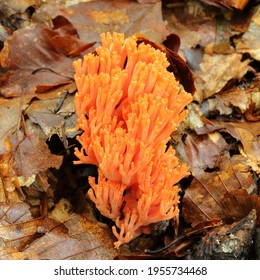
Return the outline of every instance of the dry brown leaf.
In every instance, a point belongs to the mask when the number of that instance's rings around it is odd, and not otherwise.
[[[258,173],[260,172],[260,141],[259,137],[260,133],[260,129],[259,122],[242,122],[238,123],[226,122],[212,122],[209,124],[205,124],[205,127],[197,128],[196,130],[198,134],[205,134],[210,132],[219,130],[223,130],[229,133],[233,137],[238,140],[242,143],[242,147],[240,149],[241,154],[247,158],[248,160],[247,164],[252,167],[253,170]]]
[[[247,110],[244,115],[246,120],[248,121],[255,122],[259,122],[260,120],[260,105],[259,107],[258,105],[256,109],[256,103],[254,102],[253,102],[249,104],[249,108]],[[259,91],[259,95],[260,97],[260,93]]]
[[[184,3],[168,3],[169,9],[166,9],[165,17],[167,21],[166,22],[167,29],[172,33],[177,34],[181,39],[181,44],[180,48],[184,53],[185,57],[188,59],[186,55],[190,50],[194,50],[196,46],[200,46],[205,47],[210,43],[215,41],[216,33],[216,19],[213,15],[213,10],[202,5],[199,1],[188,1]]]
[[[144,4],[150,4],[158,2],[160,2],[160,0],[137,0],[139,3]]]
[[[255,7],[255,12],[252,18],[248,29],[243,35],[241,39],[237,42],[236,47],[237,50],[244,53],[248,53],[255,59],[259,61],[260,59],[260,6]]]
[[[5,97],[25,95],[33,95],[37,90],[40,92],[55,87],[66,84],[70,84],[73,80],[73,76],[74,72],[71,65],[73,60],[70,55],[91,47],[91,44],[84,43],[78,39],[78,35],[76,30],[64,17],[62,22],[56,29],[52,30],[46,27],[40,26],[33,29],[25,28],[17,30],[12,36],[5,41],[4,46],[0,54],[0,60],[2,67],[6,68],[7,72],[0,78],[0,83],[1,87],[0,92]]]
[[[200,0],[208,4],[213,5],[219,7],[224,7],[222,6],[229,8],[235,8],[240,10],[244,9],[247,4],[250,1],[248,0]]]
[[[19,203],[18,203],[11,205],[4,203],[0,203],[0,226],[7,226],[14,223],[25,222],[31,220],[32,218],[31,214],[29,210],[29,205],[25,203],[21,202]]]
[[[7,137],[12,134],[17,127],[19,123],[21,115],[21,108],[22,102],[21,98],[12,99],[8,99],[0,98],[0,112],[1,110],[0,119],[0,155],[5,153],[4,142]]]
[[[20,202],[20,203],[12,204],[0,203],[0,235],[1,239],[0,252],[0,259],[14,259],[15,255],[17,259],[23,257],[19,253],[26,245],[27,243],[32,241],[37,230],[37,228],[41,223],[40,219],[33,220],[30,213],[28,204]]]
[[[208,173],[204,172],[194,178],[189,188],[185,192],[183,200],[183,215],[186,221],[190,223],[194,226],[199,223],[205,221],[209,221],[213,219],[220,218],[225,222],[229,222],[233,221],[234,215],[231,213],[232,209],[232,204],[227,208],[222,202],[223,197],[235,190],[242,188],[251,191],[252,181],[252,174],[248,171],[249,167],[242,162],[236,161],[236,157],[224,160],[220,166],[222,171]],[[246,211],[245,210],[243,218],[250,212]]]
[[[240,140],[243,146],[240,149],[241,154],[245,156],[248,160],[248,165],[252,167],[253,170],[259,174],[260,174],[260,137],[256,137],[254,134],[243,128],[236,128],[236,132],[238,133]]]
[[[244,189],[237,189],[225,194],[221,202],[227,210],[228,208],[229,210],[229,215],[235,220],[239,220],[245,217],[245,215],[251,211],[253,209],[255,209],[257,218],[256,219],[256,224],[259,228],[260,224],[260,197],[256,195],[249,195],[247,191]]]
[[[160,43],[164,40],[168,32],[165,27],[162,17],[161,3],[159,2],[152,4],[148,4],[142,5],[136,1],[126,0],[120,1],[114,0],[110,1],[102,0],[91,1],[80,3],[76,5],[68,7],[66,11],[58,9],[52,13],[52,16],[56,16],[60,14],[64,15],[75,26],[79,33],[80,37],[83,41],[90,42],[95,41],[100,43],[100,33],[115,31],[120,33],[124,33],[126,37],[139,33],[144,35],[151,40]]]
[[[39,1],[37,0],[23,0],[21,1],[16,1],[11,4],[13,5],[10,5],[9,1],[1,1],[1,10],[2,10],[9,15],[11,15],[15,13],[19,13],[23,12],[30,6],[37,6],[39,5]]]
[[[113,244],[114,240],[112,233],[106,225],[89,220],[87,218],[77,215],[71,215],[63,224],[51,218],[41,219],[32,219],[29,207],[26,203],[8,204],[0,203],[0,235],[1,239],[0,250],[0,259],[80,259],[113,259],[119,253],[114,248]]]
[[[34,174],[38,174],[40,172],[45,171],[50,168],[54,168],[58,169],[62,162],[63,157],[52,154],[50,152],[47,145],[44,140],[39,137],[34,133],[30,133],[28,136],[24,135],[21,131],[17,131],[17,134],[11,138],[13,145],[13,154],[14,164],[13,168],[15,169],[17,175],[22,175],[27,178]]]
[[[245,218],[241,220],[230,225],[223,225],[219,227],[214,228],[205,234],[201,241],[197,242],[197,244],[190,249],[185,259],[208,260],[229,260],[246,259],[250,258],[250,250],[252,247],[252,240],[255,232],[256,222],[256,211],[252,210]]]
[[[248,109],[250,100],[249,98],[249,94],[243,89],[233,89],[229,91],[222,94],[217,98],[222,99],[223,99],[225,103],[225,107],[230,107],[230,105],[232,105],[240,109],[243,114],[247,109]],[[221,108],[222,107],[218,106],[218,101],[217,104],[216,109],[220,111],[221,114],[222,112]]]
[[[197,85],[198,91],[194,98],[200,102],[205,99],[206,99],[222,90],[229,80],[234,79],[241,79],[245,75],[248,70],[248,65],[250,60],[241,61],[243,55],[234,53],[227,55],[219,54],[211,55],[205,54],[202,63],[200,63],[201,73],[197,73],[197,76],[195,80]]]
[[[28,106],[24,113],[27,115],[32,122],[39,125],[45,134],[46,138],[50,138],[53,134],[57,134],[61,139],[65,139],[65,135],[69,137],[75,136],[75,133],[67,133],[67,129],[72,129],[76,127],[76,123],[77,117],[75,113],[74,95],[66,93],[69,92],[73,92],[72,88],[67,90],[62,91],[57,94],[49,96],[45,94],[44,98],[40,100],[34,99]]]
[[[195,136],[197,135],[187,135],[187,136],[184,142],[180,142],[177,147],[177,151],[181,156],[184,161],[191,167],[192,174],[195,175],[199,173],[203,170],[207,168],[213,168],[217,166],[219,159],[223,153],[223,152],[227,147],[227,143],[218,131],[217,133],[209,133],[205,135]]]
[[[212,112],[216,112],[216,109],[220,115],[224,115],[224,117],[232,114],[233,115],[238,115],[238,111],[240,114],[242,118],[242,114],[247,112],[249,108],[250,104],[250,100],[253,96],[254,95],[244,89],[240,89],[236,87],[219,94],[217,94],[213,97],[203,101],[201,105],[200,106],[201,110],[205,116],[213,115],[212,114]],[[249,118],[253,117],[251,112],[251,115],[248,114]],[[236,110],[239,109],[240,111]]]
[[[258,122],[217,122],[210,121],[209,123],[205,123],[204,126],[196,129],[197,134],[201,135],[202,134],[206,134],[210,132],[220,130],[224,130],[230,134],[233,137],[238,140],[240,140],[239,134],[236,132],[236,128],[242,128],[248,131],[248,133],[252,133],[255,137],[260,135],[260,127]]]
[[[41,172],[48,170],[50,168],[54,168],[58,169],[62,163],[63,157],[51,154],[45,141],[37,135],[35,133],[27,131],[27,136],[20,130],[16,130],[16,132],[9,137],[5,139],[5,154],[0,159],[0,202],[11,201],[19,201],[15,190],[19,190],[20,195],[24,196],[20,186],[30,186],[35,180],[36,175]]]
[[[93,259],[97,260],[104,259],[113,259],[118,254],[113,245],[114,240],[112,234],[108,228],[108,227],[100,223],[94,222],[78,215],[72,215],[69,219],[62,224],[46,228],[42,227],[42,231],[45,232],[44,236],[36,240],[23,251],[27,254],[33,252],[41,259],[85,259]],[[48,223],[52,223],[51,219]]]

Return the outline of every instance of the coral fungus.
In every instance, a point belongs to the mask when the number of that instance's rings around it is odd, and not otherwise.
[[[191,100],[191,95],[185,92],[172,73],[168,72],[167,68],[169,64],[164,53],[144,43],[137,44],[135,35],[125,40],[123,34],[113,33],[101,34],[102,46],[97,48],[95,53],[86,55],[83,60],[74,61],[75,79],[78,90],[75,98],[76,110],[78,117],[78,126],[84,132],[77,138],[82,146],[81,150],[76,149],[75,153],[79,160],[77,163],[84,163],[97,165],[99,170],[98,184],[93,177],[88,178],[91,188],[88,194],[103,215],[115,221],[116,227],[113,227],[113,232],[118,240],[115,244],[116,247],[128,242],[142,233],[149,233],[149,225],[156,222],[173,218],[178,216],[179,190],[176,184],[179,180],[189,174],[187,165],[179,163],[172,146],[166,149],[166,145],[170,138],[171,134],[188,113],[184,108]]]

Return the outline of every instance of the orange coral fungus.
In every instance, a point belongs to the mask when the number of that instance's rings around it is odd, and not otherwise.
[[[179,200],[177,182],[188,174],[188,168],[186,164],[179,164],[175,152],[171,147],[165,152],[170,136],[187,114],[184,108],[191,100],[191,95],[184,91],[173,75],[166,69],[169,64],[164,53],[155,49],[148,44],[137,44],[135,36],[124,40],[123,34],[113,33],[101,34],[102,46],[96,49],[96,54],[89,54],[84,57],[84,61],[78,60],[74,62],[75,78],[78,90],[75,99],[79,128],[84,132],[77,138],[82,146],[81,150],[76,149],[75,154],[79,159],[78,163],[96,164],[100,171],[97,185],[93,177],[88,179],[92,188],[87,192],[101,213],[105,216],[115,221],[116,225],[112,230],[118,240],[115,244],[116,247],[131,240],[141,234],[149,232],[149,224],[178,216],[178,206]]]

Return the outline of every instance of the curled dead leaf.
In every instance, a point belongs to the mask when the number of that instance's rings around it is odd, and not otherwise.
[[[126,38],[127,37],[140,33],[154,41],[160,43],[164,40],[168,33],[165,27],[162,16],[161,2],[156,0],[156,3],[142,5],[136,1],[126,0],[122,1],[112,0],[109,1],[103,0],[97,1],[90,1],[78,3],[77,5],[73,5],[67,8],[66,11],[59,9],[53,14],[57,15],[61,14],[67,18],[77,29],[81,39],[87,42],[97,41],[99,44],[100,40],[100,33],[116,31],[115,32],[124,33]]]
[[[219,54],[211,55],[205,54],[202,62],[200,65],[201,73],[197,75],[198,79],[195,79],[198,90],[197,94],[195,95],[195,99],[200,102],[205,99],[206,99],[222,90],[227,83],[232,79],[241,79],[245,75],[249,68],[247,67],[250,62],[249,58],[248,60],[241,61],[243,55],[234,53],[229,55]]]
[[[55,29],[53,30],[43,26],[38,26],[34,29],[22,28],[18,30],[4,43],[4,47],[0,53],[0,62],[2,67],[6,68],[6,73],[0,79],[1,88],[0,92],[3,96],[8,97],[24,95],[33,95],[37,89],[40,91],[45,90],[65,84],[69,84],[73,82],[73,76],[74,72],[72,66],[73,59],[69,56],[74,56],[91,47],[93,43],[87,44],[78,39],[78,35],[76,30],[68,20],[63,18],[63,20],[59,19]]]
[[[219,7],[235,8],[241,10],[243,10],[249,1],[250,0],[200,0],[208,4]]]
[[[191,168],[193,175],[200,173],[203,169],[209,168],[213,169],[217,166],[219,159],[227,147],[227,143],[221,135],[221,134],[217,132],[212,132],[214,133],[210,133],[203,135],[187,135],[186,139],[178,144],[177,149],[182,158]]]

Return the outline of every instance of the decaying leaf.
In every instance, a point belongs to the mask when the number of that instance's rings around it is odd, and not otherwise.
[[[0,259],[90,259],[112,259],[119,253],[114,249],[113,244],[114,240],[108,227],[100,223],[97,223],[86,218],[75,214],[71,216],[63,223],[50,218],[42,219],[43,218],[32,219],[27,203],[21,203],[12,205],[0,203],[0,233],[1,241],[0,248]]]
[[[151,254],[158,254],[163,252],[165,258],[166,257],[182,257],[187,253],[187,249],[193,244],[197,241],[198,237],[204,232],[209,229],[220,226],[222,223],[220,219],[215,219],[206,222],[202,222],[198,224],[194,227],[186,230],[181,234],[172,240],[172,237],[166,236],[165,240],[165,244],[166,243],[164,247],[154,251],[150,251],[146,250],[146,252],[148,252]]]
[[[14,192],[17,189],[22,196],[23,194],[21,190],[21,186],[28,185],[29,182],[29,186],[34,180],[34,175],[31,177],[26,178],[22,175],[18,175],[15,170],[14,165],[13,151],[12,150],[13,146],[11,143],[9,138],[6,138],[5,141],[4,146],[6,150],[4,155],[1,157],[0,162],[0,198],[1,198],[0,202],[13,201],[19,201],[19,200],[16,194],[11,198],[10,194]]]
[[[0,154],[4,154],[5,153],[4,142],[7,137],[12,134],[17,127],[20,121],[22,106],[22,101],[20,98],[12,99],[8,99],[0,98],[0,112],[1,110],[0,119]]]
[[[180,154],[185,162],[188,163],[191,168],[192,174],[195,175],[199,173],[203,170],[207,168],[215,168],[217,165],[219,160],[222,155],[224,150],[227,148],[227,144],[223,137],[222,137],[220,133],[216,132],[214,133],[209,133],[206,135],[188,135],[184,142],[180,142],[177,147],[177,150]]]
[[[0,251],[0,259],[19,259],[19,253],[33,237],[37,230],[37,228],[41,223],[40,219],[32,220],[31,213],[30,213],[28,204],[20,202],[22,203],[10,204],[4,203],[0,203],[0,236],[1,240]]]
[[[143,4],[147,4],[159,2],[161,0],[136,0],[140,3]]]
[[[241,162],[239,157],[232,157],[234,158],[224,160],[220,165],[220,171],[210,172],[204,172],[194,178],[189,188],[185,192],[183,203],[183,215],[186,221],[190,223],[194,226],[200,222],[205,221],[209,221],[212,219],[220,218],[225,222],[229,222],[243,218],[254,208],[259,208],[258,203],[248,205],[247,208],[238,201],[233,200],[234,205],[225,203],[224,205],[223,200],[227,195],[231,195],[233,191],[244,189],[247,197],[251,191],[252,193],[252,176],[247,165]],[[233,213],[237,211],[236,215]],[[253,200],[256,199],[252,197]]]
[[[247,4],[250,1],[248,0],[200,0],[208,4],[213,5],[219,7],[224,7],[240,9],[240,10],[244,9]]]
[[[239,220],[245,217],[246,213],[250,213],[251,209],[255,209],[256,211],[256,224],[259,228],[260,224],[260,197],[256,195],[249,195],[247,191],[244,189],[237,189],[225,194],[221,202],[227,210],[228,209],[229,209],[229,213],[231,217],[235,220]]]
[[[200,65],[201,70],[201,74],[197,78],[196,83],[198,88],[198,92],[195,98],[197,101],[201,101],[215,94],[222,90],[229,80],[234,79],[241,79],[245,75],[248,70],[247,64],[249,64],[250,60],[241,61],[243,55],[234,53],[229,55],[217,54],[213,55],[213,56],[205,54],[202,62]]]
[[[57,94],[53,94],[49,95],[45,94],[44,98],[37,100],[36,99],[31,102],[30,103],[24,113],[26,114],[33,123],[38,124],[45,134],[45,138],[50,138],[53,134],[57,134],[61,139],[65,138],[66,136],[71,137],[71,135],[76,136],[67,131],[76,127],[76,118],[74,100],[74,84],[68,88],[58,92]]]
[[[170,3],[168,4],[169,8],[165,16],[167,20],[167,28],[170,32],[178,35],[181,39],[181,43],[180,48],[183,52],[185,57],[188,61],[191,61],[188,56],[192,55],[197,56],[195,53],[196,46],[200,46],[205,47],[210,43],[214,41],[216,36],[216,19],[212,15],[213,13],[211,9],[208,9],[198,1],[187,1],[187,3],[176,3],[175,5]],[[196,57],[193,58],[195,61]]]
[[[58,156],[50,153],[48,146],[41,138],[36,135],[37,134],[32,133],[27,136],[20,131],[17,131],[17,135],[11,138],[13,143],[13,147],[14,169],[19,176],[21,174],[27,178],[33,174],[37,174],[42,171],[45,171],[50,168],[54,168],[58,169],[62,162],[62,156]]]
[[[113,246],[113,237],[107,226],[94,222],[90,221],[87,219],[73,214],[69,219],[59,226],[55,225],[50,229],[44,228],[44,223],[40,230],[44,232],[44,236],[36,240],[23,251],[27,253],[33,252],[37,254],[40,259],[94,259],[113,259],[117,254],[117,253]],[[54,223],[51,220],[50,223]]]
[[[234,89],[232,90],[231,90],[222,94],[221,95],[219,98],[220,101],[222,99],[225,103],[225,108],[221,107],[220,102],[217,101],[217,104],[216,109],[219,110],[220,114],[226,114],[227,107],[228,109],[229,107],[232,113],[231,107],[230,105],[234,106],[240,109],[243,114],[247,109],[248,109],[250,100],[250,95],[243,89]]]
[[[22,196],[23,194],[20,186],[30,186],[34,181],[38,173],[48,170],[50,168],[59,168],[62,162],[63,157],[51,154],[45,141],[34,133],[27,131],[27,135],[20,130],[16,130],[16,133],[5,139],[5,154],[0,159],[0,182],[1,180],[0,190],[1,202],[7,201],[8,194],[6,192],[12,193],[17,189]]]
[[[260,121],[260,116],[259,112],[260,106],[257,106],[258,108],[256,109],[256,104],[257,103],[253,102],[249,104],[249,107],[245,113],[245,118],[247,121],[251,121],[255,122]],[[259,94],[260,96],[260,91]]]
[[[37,6],[39,5],[39,1],[37,0],[25,0],[21,1],[17,1],[12,3],[12,5],[7,5],[10,4],[9,1],[1,1],[1,7],[0,5],[1,10],[5,12],[9,16],[16,13],[20,13],[25,11],[29,6]]]
[[[75,27],[78,30],[80,37],[83,41],[90,42],[95,41],[100,42],[99,33],[115,31],[120,33],[124,33],[126,37],[140,33],[144,35],[148,38],[158,43],[161,43],[168,33],[163,22],[162,15],[161,4],[159,0],[158,3],[142,5],[136,1],[126,0],[120,1],[114,0],[110,1],[102,0],[94,1],[83,2],[73,6],[68,7],[66,11],[58,9],[51,15],[55,16],[62,13]]]
[[[239,122],[235,123],[231,122],[212,122],[209,124],[205,124],[205,127],[197,128],[196,130],[198,134],[202,134],[218,130],[223,130],[229,133],[232,137],[241,142],[242,146],[240,148],[242,155],[246,157],[248,160],[247,164],[252,167],[253,170],[259,174],[260,166],[260,140],[258,136],[260,135],[260,127],[258,122]]]
[[[70,84],[73,80],[73,71],[72,66],[73,59],[70,57],[72,53],[77,53],[77,50],[83,51],[89,48],[93,44],[87,44],[79,40],[77,32],[73,26],[65,19],[56,29],[52,30],[43,26],[39,26],[33,29],[25,28],[17,30],[12,36],[5,41],[4,46],[0,54],[0,65],[8,70],[0,79],[0,93],[6,97],[25,95],[34,95],[36,91],[42,92],[51,88],[66,84]],[[70,24],[70,28],[66,27]],[[74,34],[72,31],[74,28]]]
[[[0,225],[3,226],[7,226],[14,223],[20,223],[25,222],[31,220],[32,217],[30,212],[29,207],[26,203],[21,202],[19,203],[18,203],[11,205],[4,203],[0,203]]]
[[[236,46],[238,50],[244,53],[248,53],[255,59],[259,61],[260,59],[260,6],[255,7],[255,12],[251,20],[248,30],[243,35],[240,41],[237,42],[237,46]]]
[[[240,221],[234,223],[230,225],[225,225],[218,227],[214,228],[208,232],[189,252],[185,258],[188,259],[211,260],[226,260],[249,259],[250,249],[252,245],[252,240],[255,232],[256,220],[256,211],[252,210],[247,216]]]

